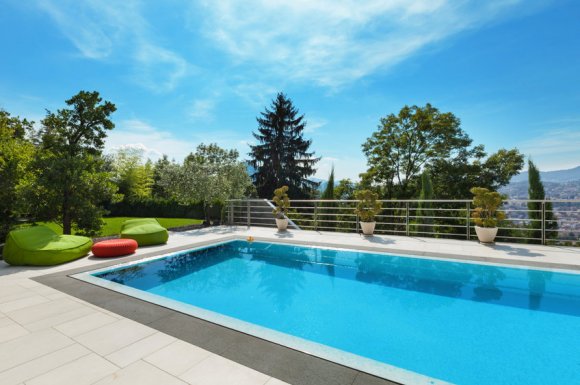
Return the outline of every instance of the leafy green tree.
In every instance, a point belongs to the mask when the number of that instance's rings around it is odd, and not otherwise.
[[[294,106],[291,100],[282,93],[279,93],[270,108],[266,108],[257,119],[259,125],[258,132],[253,134],[259,143],[251,147],[249,164],[256,170],[252,176],[259,197],[270,199],[277,186],[288,185],[292,196],[298,199],[314,196],[318,184],[308,178],[315,173],[314,165],[319,161],[310,150],[311,141],[303,139],[303,132],[306,125],[303,115],[298,116],[298,111]]]
[[[3,241],[11,226],[20,213],[18,209],[21,200],[18,190],[28,176],[27,167],[31,160],[35,150],[33,144],[26,138],[26,134],[31,132],[33,128],[33,122],[17,117],[11,117],[9,113],[0,109],[0,242]]]
[[[544,186],[541,180],[540,171],[530,158],[528,161],[528,200],[542,200],[546,199]],[[537,238],[541,238],[542,218],[542,206],[541,202],[528,202],[528,216],[531,221],[529,226],[534,229],[532,237]],[[545,213],[546,239],[554,239],[558,237],[558,232],[554,230],[558,230],[558,223],[553,211],[553,207],[551,202],[546,202],[544,207]]]
[[[153,179],[152,194],[154,198],[170,199],[171,195],[171,192],[166,190],[161,182],[163,176],[167,171],[176,162],[170,161],[167,155],[163,155],[162,158],[158,159],[153,166]]]
[[[438,160],[447,158],[455,152],[467,147],[471,144],[471,140],[460,126],[460,120],[451,113],[444,113],[427,103],[424,107],[414,106],[404,106],[397,115],[391,114],[381,120],[378,129],[362,146],[363,151],[367,158],[368,169],[363,178],[363,182],[370,182],[381,187],[386,198],[408,198],[414,195],[414,186],[417,182],[417,178],[421,170]]]
[[[464,199],[470,196],[470,189],[474,186],[480,186],[495,191],[508,184],[512,177],[520,172],[524,163],[524,157],[516,148],[511,150],[501,149],[488,156],[483,146],[479,145],[472,148],[466,148],[459,151],[452,157],[435,161],[429,168],[433,183],[434,196],[441,199]]]
[[[357,189],[357,185],[349,179],[341,179],[338,183],[334,190],[334,199],[343,200],[355,200],[355,192]],[[348,223],[354,221],[352,214],[350,210],[341,209],[337,211],[336,219],[338,220],[337,226],[341,231],[350,230],[354,229],[355,225],[352,223]],[[343,208],[348,207],[354,207],[355,203],[341,203],[339,206]]]
[[[217,203],[223,203],[228,199],[238,199],[252,194],[253,186],[247,171],[246,164],[238,159],[240,154],[235,150],[226,150],[221,148],[216,144],[200,144],[194,153],[189,154],[184,161],[183,165],[170,164],[165,168],[165,172],[161,177],[160,183],[165,191],[171,191],[173,198],[184,204],[192,204],[203,202],[206,220],[210,222],[210,208]]]
[[[113,179],[118,187],[118,193],[123,195],[125,199],[132,201],[146,199],[152,197],[152,188],[154,184],[154,172],[152,163],[149,160],[144,162],[143,149],[126,147],[117,150],[112,156],[112,163],[114,175]]]
[[[115,105],[108,101],[103,101],[98,92],[82,91],[65,102],[69,108],[61,109],[55,113],[48,111],[37,137],[39,144],[39,150],[31,164],[34,177],[25,190],[30,210],[37,220],[52,220],[62,222],[63,234],[70,234],[74,225],[81,233],[95,234],[103,224],[101,218],[104,213],[103,204],[112,199],[116,190],[115,186],[110,180],[102,154],[107,131],[113,129],[114,123],[108,118],[116,109]]]
[[[343,200],[350,200],[355,199],[355,192],[357,188],[356,184],[347,178],[345,179],[341,179],[338,184],[334,189],[334,199]]]

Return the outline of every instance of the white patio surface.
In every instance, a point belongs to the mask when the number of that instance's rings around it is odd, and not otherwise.
[[[200,348],[36,282],[29,278],[86,266],[87,270],[103,261],[95,258],[83,258],[70,263],[53,267],[11,267],[0,261],[0,384],[27,384],[31,385],[52,384],[167,384],[202,384],[279,385],[283,382]],[[472,241],[466,241],[390,236],[363,237],[356,234],[331,233],[308,231],[288,231],[280,234],[273,228],[215,227],[179,233],[171,233],[168,245],[138,249],[137,254],[163,253],[176,247],[189,246],[236,237],[245,238],[251,235],[257,240],[263,240],[372,250],[444,258],[470,259],[484,262],[553,267],[580,270],[580,248],[502,243],[492,246],[485,246]],[[117,258],[121,264],[125,258]]]

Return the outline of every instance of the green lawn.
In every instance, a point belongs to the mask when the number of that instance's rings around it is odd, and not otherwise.
[[[121,225],[125,220],[135,218],[133,217],[109,217],[103,218],[105,225],[101,229],[99,236],[107,236],[119,234]],[[156,218],[163,227],[168,228],[184,226],[195,224],[200,224],[204,221],[198,219],[182,218]],[[52,229],[57,233],[62,234],[62,227],[54,222],[48,222],[46,223],[40,223]]]

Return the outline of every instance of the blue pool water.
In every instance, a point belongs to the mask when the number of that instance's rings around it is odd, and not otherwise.
[[[502,267],[359,252],[256,242],[234,241],[93,275],[97,277],[185,303],[428,376],[459,384],[542,384],[580,384],[580,274]]]

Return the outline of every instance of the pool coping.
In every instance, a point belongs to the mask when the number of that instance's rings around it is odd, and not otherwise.
[[[171,309],[111,290],[75,279],[72,275],[106,268],[122,264],[129,264],[145,259],[234,240],[245,240],[241,234],[232,234],[171,248],[118,259],[32,278],[36,281],[56,289],[190,343],[291,384],[352,384],[377,384],[392,385],[398,383],[374,376],[363,371],[355,369],[272,342]],[[466,262],[549,269],[580,270],[579,266],[538,261],[527,261],[523,264],[521,260],[507,258],[501,259],[478,256],[424,251],[416,250],[412,252],[380,246],[366,246],[288,239],[278,239],[256,236],[255,240],[260,241],[322,247],[343,248],[425,258],[432,258]]]
[[[397,383],[312,355],[196,317],[99,286],[76,279],[72,275],[132,262],[165,254],[170,254],[194,248],[208,246],[220,242],[243,239],[235,234],[215,239],[144,254],[127,257],[122,260],[109,260],[96,264],[39,276],[30,279],[137,322],[263,373],[294,385],[360,385],[364,384],[375,385],[402,385]]]

